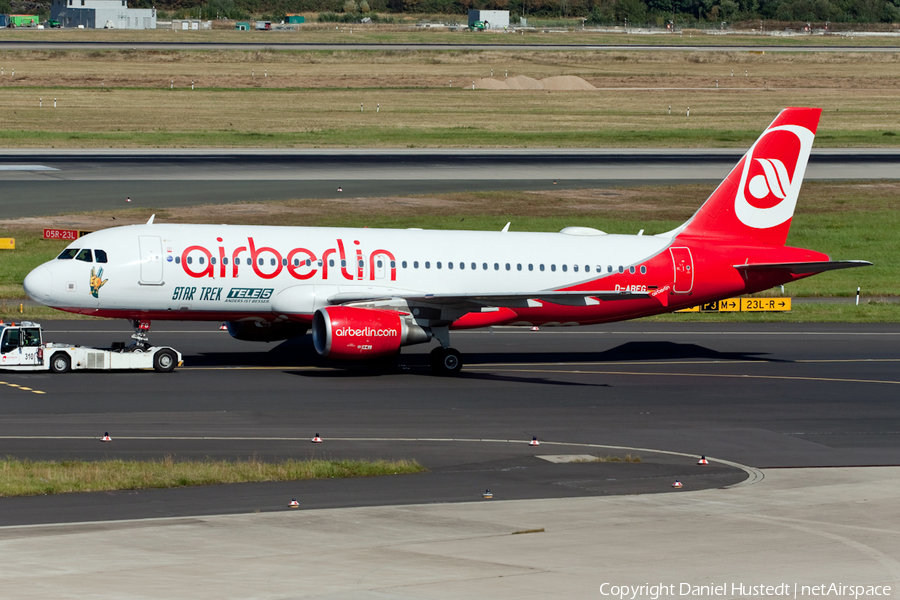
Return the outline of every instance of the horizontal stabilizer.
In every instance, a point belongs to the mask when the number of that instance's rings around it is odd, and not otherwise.
[[[859,260],[849,260],[845,261],[820,261],[810,262],[788,263],[743,264],[733,266],[741,272],[749,272],[770,271],[774,270],[791,273],[797,275],[819,273],[827,271],[849,268],[867,266],[871,266],[872,262]]]

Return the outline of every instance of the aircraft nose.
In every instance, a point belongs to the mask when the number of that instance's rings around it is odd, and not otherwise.
[[[52,275],[50,269],[42,265],[31,271],[26,277],[24,281],[24,288],[29,297],[39,302],[45,303],[50,300],[52,288]]]

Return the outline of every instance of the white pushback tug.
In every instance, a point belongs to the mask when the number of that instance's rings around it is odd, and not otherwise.
[[[101,349],[69,344],[43,342],[41,324],[25,321],[17,324],[0,324],[0,370],[25,371],[51,371],[55,373],[65,373],[71,370],[146,370],[153,369],[158,372],[170,372],[183,364],[182,354],[170,347],[148,346],[145,332],[140,329],[133,337],[135,342],[127,346],[122,343],[108,349]]]

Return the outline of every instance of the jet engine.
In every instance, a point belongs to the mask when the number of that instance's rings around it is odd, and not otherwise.
[[[252,321],[233,321],[226,323],[227,330],[232,337],[245,341],[255,341],[266,342],[284,340],[305,335],[309,329],[307,324],[289,322],[275,323]]]
[[[348,360],[360,360],[396,354],[402,346],[429,342],[432,336],[431,331],[417,325],[410,316],[396,311],[353,307],[334,306],[318,309],[314,315],[312,329],[314,346],[320,355],[330,358]]]

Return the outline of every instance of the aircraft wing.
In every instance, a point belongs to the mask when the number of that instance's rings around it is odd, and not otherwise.
[[[410,305],[417,304],[436,306],[446,306],[479,308],[487,306],[527,307],[529,301],[544,301],[563,305],[582,306],[599,303],[599,301],[642,299],[651,297],[650,292],[582,291],[551,291],[539,291],[504,293],[425,294],[417,293],[379,296],[350,293],[333,295],[327,299],[332,304],[345,304],[358,302],[383,301],[394,299],[401,299]]]
[[[818,273],[833,270],[866,266],[870,266],[874,264],[868,261],[856,260],[848,260],[846,261],[827,261],[788,263],[744,264],[738,265],[734,265],[734,268],[742,272],[754,272],[775,270],[788,272],[795,275]]]

